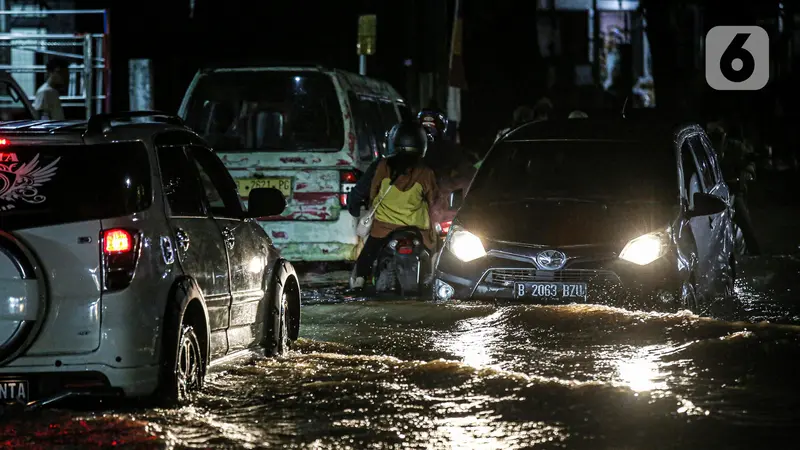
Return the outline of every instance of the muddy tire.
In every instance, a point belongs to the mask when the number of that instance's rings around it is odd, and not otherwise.
[[[405,267],[401,266],[396,270],[396,275],[399,287],[400,295],[403,297],[417,297],[420,293],[420,283],[417,277],[422,275],[417,273],[422,268],[407,271]]]
[[[398,288],[398,282],[396,270],[393,263],[385,263],[383,267],[377,267],[377,275],[375,279],[375,289],[377,293],[388,293],[396,291]]]
[[[162,373],[161,383],[154,399],[156,403],[165,406],[174,406],[192,403],[203,386],[206,369],[206,364],[198,337],[192,324],[182,324],[176,352],[172,362],[174,370],[166,371]]]
[[[300,322],[300,309],[301,295],[295,271],[292,265],[286,261],[281,261],[273,283],[271,294],[271,299],[268,305],[268,316],[266,322],[264,349],[266,356],[280,356],[286,353],[299,336]]]

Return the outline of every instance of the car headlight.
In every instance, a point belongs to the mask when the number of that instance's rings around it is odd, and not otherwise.
[[[455,227],[451,230],[447,246],[449,250],[460,260],[464,262],[469,262],[485,256],[486,252],[484,247],[479,237],[459,227]]]
[[[668,245],[668,238],[666,233],[660,232],[653,232],[633,239],[626,244],[619,256],[622,259],[640,265],[646,265],[651,263],[662,257],[667,253]]]

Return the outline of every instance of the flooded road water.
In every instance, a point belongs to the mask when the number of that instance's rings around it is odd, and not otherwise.
[[[748,261],[738,282],[738,304],[735,322],[700,318],[687,312],[670,314],[626,310],[609,306],[536,306],[345,299],[340,287],[310,287],[304,293],[302,338],[289,355],[276,359],[258,359],[210,375],[205,391],[194,406],[171,410],[123,410],[88,413],[72,410],[49,410],[19,419],[2,419],[0,446],[19,448],[50,448],[63,443],[79,448],[108,445],[147,448],[409,448],[507,449],[526,448],[610,449],[672,449],[795,448],[800,424],[800,308],[795,292],[800,260],[790,257]]]

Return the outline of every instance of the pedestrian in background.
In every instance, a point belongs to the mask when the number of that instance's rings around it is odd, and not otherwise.
[[[37,90],[33,106],[42,120],[64,120],[65,116],[60,99],[60,94],[59,90],[67,85],[69,78],[69,64],[65,59],[57,57],[49,60],[46,67],[47,73],[47,79],[43,85]]]

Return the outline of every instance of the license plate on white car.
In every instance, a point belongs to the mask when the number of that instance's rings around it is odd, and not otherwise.
[[[292,182],[292,178],[288,177],[279,177],[277,178],[246,178],[236,179],[236,183],[241,197],[248,197],[251,190],[258,188],[274,188],[279,190],[286,197],[291,197]]]
[[[26,403],[29,401],[29,385],[28,381],[22,380],[0,380],[0,403],[7,403],[15,401]]]
[[[579,300],[586,299],[587,295],[587,283],[569,283],[555,282],[551,283],[545,282],[529,282],[527,283],[516,283],[514,295],[517,298],[538,298]]]

